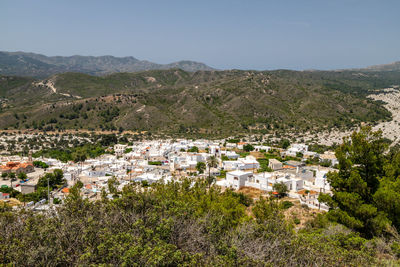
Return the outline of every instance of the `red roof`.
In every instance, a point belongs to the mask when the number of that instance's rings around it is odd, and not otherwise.
[[[17,170],[21,168],[27,168],[28,166],[32,166],[33,168],[33,164],[32,163],[28,163],[12,162],[7,162],[7,164],[5,165],[0,166],[0,167],[3,171],[12,170]]]
[[[69,188],[63,188],[62,191],[64,193],[69,193]]]

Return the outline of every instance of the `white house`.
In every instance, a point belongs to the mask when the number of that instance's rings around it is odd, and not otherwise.
[[[329,161],[331,164],[333,166],[339,163],[335,155],[335,153],[330,151],[326,151],[324,154],[319,155],[320,159],[320,161]]]
[[[249,155],[250,156],[246,156],[244,159],[240,158],[238,160],[243,164],[240,167],[240,169],[245,170],[254,170],[259,169],[260,165],[258,161],[257,161],[255,157]]]
[[[277,170],[282,169],[283,165],[282,162],[279,161],[275,159],[269,159],[269,162],[268,167],[272,169],[273,170]]]
[[[223,161],[223,166],[224,170],[230,171],[233,170],[240,170],[247,171],[259,169],[260,165],[258,161],[252,156],[246,156],[246,158],[239,158],[238,160],[234,161]]]
[[[223,169],[227,171],[238,170],[240,165],[241,165],[241,162],[237,161],[223,161]]]
[[[277,181],[275,182],[280,183],[284,183],[289,191],[297,191],[303,189],[304,185],[304,181],[303,180],[291,177],[281,177],[275,180]]]
[[[259,151],[263,151],[268,152],[271,148],[272,147],[261,145],[258,145],[254,146],[254,151],[261,152]]]
[[[322,192],[326,191],[330,191],[330,185],[328,181],[327,180],[327,175],[328,171],[324,171],[326,170],[322,171],[317,171],[316,174],[315,183],[315,187],[319,188]]]
[[[230,172],[229,171],[226,175],[226,179],[227,183],[228,186],[233,188],[237,190],[244,186],[245,186],[247,179],[251,176],[253,176],[253,173],[249,172],[245,172],[238,170]]]
[[[225,156],[229,159],[237,159],[239,158],[239,154],[235,153],[237,152],[231,151],[227,151],[225,154]]]
[[[116,144],[115,146],[114,144],[114,151],[117,156],[122,156],[124,154],[125,150],[127,147],[127,145],[120,144]]]
[[[251,176],[246,183],[246,186],[256,188],[260,190],[267,191],[272,191],[272,188],[274,180],[272,177],[272,173],[266,172],[262,173],[255,174],[252,178]]]

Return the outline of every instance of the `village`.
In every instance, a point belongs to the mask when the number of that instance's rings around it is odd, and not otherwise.
[[[1,191],[0,196],[1,201],[10,202],[14,208],[23,207],[38,210],[45,210],[62,203],[70,192],[70,188],[79,181],[83,185],[81,189],[81,195],[90,200],[99,200],[102,194],[106,194],[108,198],[113,198],[109,182],[112,178],[120,192],[125,185],[134,182],[139,183],[143,186],[148,186],[155,182],[164,183],[175,181],[180,181],[185,178],[205,180],[220,187],[223,191],[228,188],[239,191],[246,189],[264,195],[269,195],[279,197],[283,195],[296,200],[312,209],[327,210],[328,206],[318,202],[318,197],[321,192],[330,194],[330,186],[327,180],[327,173],[336,171],[334,167],[338,162],[333,151],[326,151],[320,154],[310,150],[307,144],[292,144],[285,148],[268,146],[257,142],[242,142],[238,140],[219,140],[215,141],[178,139],[180,140],[156,140],[131,142],[130,144],[116,144],[109,147],[109,152],[94,158],[83,158],[80,162],[72,161],[63,162],[53,158],[43,157],[33,158],[30,151],[27,156],[15,155],[4,155],[0,158],[2,178],[0,182]],[[21,194],[27,196],[37,191],[39,181],[56,170],[62,170],[63,177],[62,183],[51,187],[44,182],[44,189],[41,195],[43,199],[20,202],[13,198],[10,189],[17,191]]]

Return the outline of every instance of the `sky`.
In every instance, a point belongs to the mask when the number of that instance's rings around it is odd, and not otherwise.
[[[263,0],[158,0],[135,1],[67,0],[63,1],[21,0],[0,0],[0,51],[21,51],[39,53],[50,56],[92,55],[133,56],[141,60],[147,60],[163,64],[181,60],[192,60],[202,62],[217,69],[249,69],[260,70],[283,69],[333,69],[361,67],[377,64],[389,63],[400,60],[400,0],[279,0],[273,1]]]

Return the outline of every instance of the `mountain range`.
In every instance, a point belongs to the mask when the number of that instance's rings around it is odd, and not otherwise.
[[[365,68],[358,69],[358,70],[365,71],[400,71],[400,61],[397,61],[392,63],[386,64],[373,65]]]
[[[400,84],[400,62],[361,69],[326,71],[295,71],[285,70],[263,71],[227,70],[221,71],[215,70],[204,64],[190,61],[182,61],[165,65],[142,61],[132,57],[119,58],[111,56],[93,57],[74,56],[70,57],[49,57],[37,54],[18,52],[0,52],[0,129],[24,129],[57,130],[73,129],[110,130],[122,129],[126,130],[199,135],[226,135],[234,133],[275,133],[317,131],[333,129],[349,129],[364,123],[375,123],[382,120],[391,120],[391,113],[384,108],[383,104],[366,97],[380,89]]]
[[[97,76],[120,72],[134,72],[148,70],[178,68],[190,72],[202,70],[214,70],[214,69],[202,63],[191,61],[180,61],[168,64],[159,64],[148,61],[137,59],[133,57],[96,56],[80,56],[78,55],[66,57],[60,56],[54,56],[50,57],[40,54],[20,52],[0,52],[0,74],[6,75],[27,76],[43,78],[54,74],[66,72],[79,72]]]

